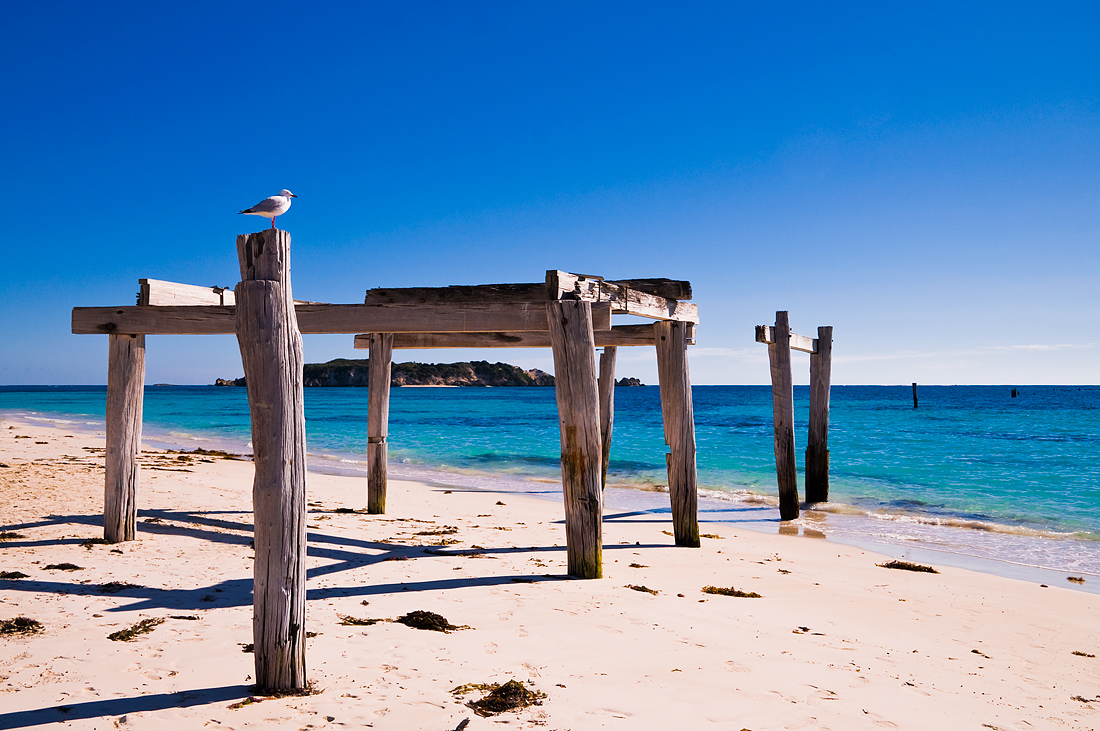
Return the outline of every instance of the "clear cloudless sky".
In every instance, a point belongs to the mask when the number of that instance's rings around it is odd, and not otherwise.
[[[665,277],[691,280],[703,320],[690,362],[695,384],[768,383],[766,347],[755,343],[753,327],[788,309],[794,331],[812,335],[820,324],[834,326],[834,383],[1096,384],[1100,357],[1100,5],[1092,2],[884,3],[611,2],[97,3],[48,1],[5,4],[0,13],[0,156],[4,190],[0,200],[0,384],[102,384],[106,378],[107,338],[70,334],[71,307],[132,304],[140,277],[231,287],[238,279],[234,237],[268,222],[235,213],[286,186],[301,197],[278,223],[293,234],[294,296],[315,301],[361,302],[365,288],[540,281],[549,268],[620,278]],[[149,336],[147,382],[206,383],[243,373],[233,336]],[[553,370],[548,350],[399,352],[397,360],[496,360]],[[351,336],[305,336],[307,362],[366,355],[351,348]],[[651,349],[620,351],[619,374],[657,381]],[[796,383],[808,380],[807,356],[795,354]]]

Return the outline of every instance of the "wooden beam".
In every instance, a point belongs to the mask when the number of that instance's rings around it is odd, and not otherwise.
[[[486,332],[482,333],[397,333],[394,337],[394,349],[480,348],[542,348],[551,347],[549,332]],[[655,342],[652,326],[647,324],[633,325],[616,325],[607,330],[594,331],[596,347],[638,346],[653,346]],[[354,340],[354,349],[369,349],[369,334],[357,334]],[[689,323],[689,343],[694,343],[694,325]]]
[[[261,691],[300,691],[307,687],[305,659],[306,612],[306,466],[302,339],[297,327],[291,293],[289,266],[290,235],[283,230],[271,229],[238,237],[237,244],[243,279],[236,287],[236,329],[246,378],[255,468],[253,492],[254,510],[254,651],[256,684]]]
[[[153,279],[139,279],[138,305],[145,306],[208,305],[235,305],[235,296],[232,289],[216,286],[206,287]]]
[[[819,345],[818,340],[794,333],[790,333],[790,349],[813,354],[818,352]],[[770,345],[776,343],[775,330],[774,326],[758,325],[756,328],[756,342],[761,343],[765,343]]]
[[[304,334],[354,334],[366,332],[461,332],[548,331],[545,304],[461,304],[407,305],[303,304],[295,306],[300,332]],[[179,306],[163,307],[139,306],[135,307],[77,307],[72,312],[72,333],[80,334],[233,334],[235,330],[234,308],[230,306]],[[592,307],[593,328],[608,331],[611,326],[611,305],[604,303]]]
[[[666,460],[675,542],[677,546],[699,547],[697,469],[692,395],[687,357],[686,323],[663,321],[653,325],[657,339],[656,349],[661,403],[665,438],[670,450],[666,455]]]
[[[617,347],[611,346],[604,348],[599,361],[598,384],[600,415],[600,427],[602,452],[601,467],[601,485],[605,490],[607,482],[607,476],[614,418],[615,365],[617,354]]]
[[[461,285],[441,287],[376,288],[366,290],[365,304],[515,304],[527,302],[543,302],[547,299],[545,285],[540,283]]]
[[[568,573],[578,578],[591,579],[602,577],[602,526],[601,445],[597,377],[591,316],[592,306],[590,302],[565,300],[545,303],[550,322],[556,381],[555,391],[559,414],[563,495],[565,505]]]
[[[772,385],[774,442],[781,520],[795,520],[799,514],[795,452],[793,389],[790,354],[790,334],[788,312],[781,311],[776,313],[776,324],[773,330],[775,342],[768,344]]]
[[[109,543],[134,540],[136,536],[137,492],[140,471],[138,460],[141,443],[145,362],[145,335],[111,335],[109,346],[108,379],[106,406],[106,440],[104,522],[104,539]]]
[[[656,278],[645,279],[611,280],[610,283],[673,300],[692,300],[692,285],[687,281]]]
[[[828,434],[831,368],[832,327],[818,327],[818,351],[810,356],[810,413],[805,464],[805,494],[807,503],[827,502],[829,493],[829,465]]]
[[[597,303],[607,302],[611,304],[613,314],[628,314],[662,320],[699,322],[698,305],[670,299],[598,278],[573,274],[557,270],[548,270],[546,276],[548,299],[576,299]]]
[[[390,333],[369,334],[371,342],[369,348],[368,379],[367,508],[369,514],[385,514],[387,483],[387,444],[392,355],[394,335]]]

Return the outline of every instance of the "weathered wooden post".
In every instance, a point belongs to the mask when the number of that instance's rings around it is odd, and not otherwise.
[[[601,485],[606,488],[607,476],[614,418],[615,367],[617,351],[616,346],[605,346],[600,357],[598,383],[600,414],[600,426],[602,450],[601,473]]]
[[[829,466],[828,433],[831,367],[832,327],[818,327],[817,350],[810,355],[810,412],[805,467],[805,490],[807,503],[827,502],[829,490]]]
[[[247,384],[255,468],[254,489],[254,641],[256,684],[263,691],[303,690],[306,686],[305,647],[306,465],[302,343],[291,293],[290,270],[290,234],[282,230],[271,229],[237,237],[242,281],[235,287],[236,328]]]
[[[559,414],[563,491],[566,519],[568,573],[574,577],[590,579],[602,577],[602,449],[599,417],[600,413],[591,307],[588,301],[556,299],[547,303],[548,322],[555,367],[555,391]]]
[[[666,444],[670,447],[666,460],[675,542],[677,546],[700,547],[697,511],[698,500],[697,487],[696,449],[691,388],[687,357],[688,323],[677,321],[659,321],[654,324],[660,394]]]
[[[912,385],[912,389],[913,407],[918,409],[918,392],[917,383],[913,381]]]
[[[772,384],[773,406],[774,448],[776,461],[781,520],[795,520],[799,514],[795,452],[793,386],[790,350],[790,331],[788,311],[777,311],[774,332],[774,342],[768,344]]]
[[[385,514],[387,479],[387,441],[393,337],[393,333],[375,333],[370,335],[368,377],[367,509],[370,514]]]
[[[106,437],[104,523],[104,539],[109,543],[133,540],[136,534],[136,499],[140,468],[138,462],[141,444],[145,358],[145,334],[110,334],[109,340],[108,383],[106,409]]]

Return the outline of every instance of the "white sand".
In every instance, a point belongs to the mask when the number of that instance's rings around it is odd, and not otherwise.
[[[45,625],[38,635],[0,637],[0,730],[60,722],[78,729],[359,728],[448,731],[469,718],[469,731],[515,725],[559,729],[1023,729],[1100,728],[1099,702],[1082,702],[1100,695],[1100,659],[1073,653],[1100,654],[1100,596],[941,566],[937,576],[878,568],[883,556],[805,536],[766,535],[724,526],[699,549],[675,548],[662,516],[625,516],[605,521],[604,580],[566,580],[562,506],[525,495],[455,490],[408,482],[391,483],[386,517],[333,511],[364,505],[364,480],[310,474],[309,626],[307,664],[318,693],[230,707],[248,698],[254,658],[240,647],[251,640],[250,462],[147,455],[139,500],[138,540],[114,546],[80,544],[101,536],[102,464],[102,441],[40,427],[0,428],[0,529],[23,536],[0,543],[0,571],[22,571],[29,578],[0,581],[0,620],[26,615]],[[514,678],[547,695],[541,705],[484,719],[462,704],[482,694],[452,695],[455,686]],[[469,628],[443,635],[388,622],[365,626],[341,626],[339,617],[394,618],[422,608]],[[111,642],[106,635],[147,618],[167,619],[134,642]],[[756,599],[702,594],[705,584],[761,593]],[[114,580],[141,586],[102,595],[98,587]],[[69,572],[45,568],[65,561],[84,568]],[[654,596],[625,587],[640,584],[660,592]],[[416,535],[455,526],[450,535]],[[433,548],[444,537],[458,542]]]

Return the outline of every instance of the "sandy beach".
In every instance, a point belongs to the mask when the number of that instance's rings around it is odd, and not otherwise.
[[[1100,597],[1052,583],[1048,586],[938,565],[939,575],[881,568],[885,556],[807,536],[771,535],[707,523],[702,549],[675,548],[666,517],[609,512],[604,523],[604,579],[583,581],[566,578],[562,505],[526,495],[391,481],[385,517],[364,514],[365,480],[310,473],[309,484],[308,668],[315,692],[302,697],[266,698],[251,695],[251,462],[153,451],[144,455],[136,542],[102,545],[103,439],[8,422],[0,431],[0,571],[27,576],[0,580],[0,621],[26,616],[42,624],[37,634],[0,634],[0,730],[59,724],[78,729],[321,728],[429,729],[520,727],[587,729],[1090,729],[1100,727],[1100,635],[1096,628]],[[514,680],[542,696],[541,704],[484,718],[467,705],[485,691],[458,687]],[[460,628],[447,633],[415,629],[392,620],[417,610],[436,612]],[[107,637],[146,620],[164,620],[126,642]],[[705,585],[760,594],[759,598],[703,593]]]

